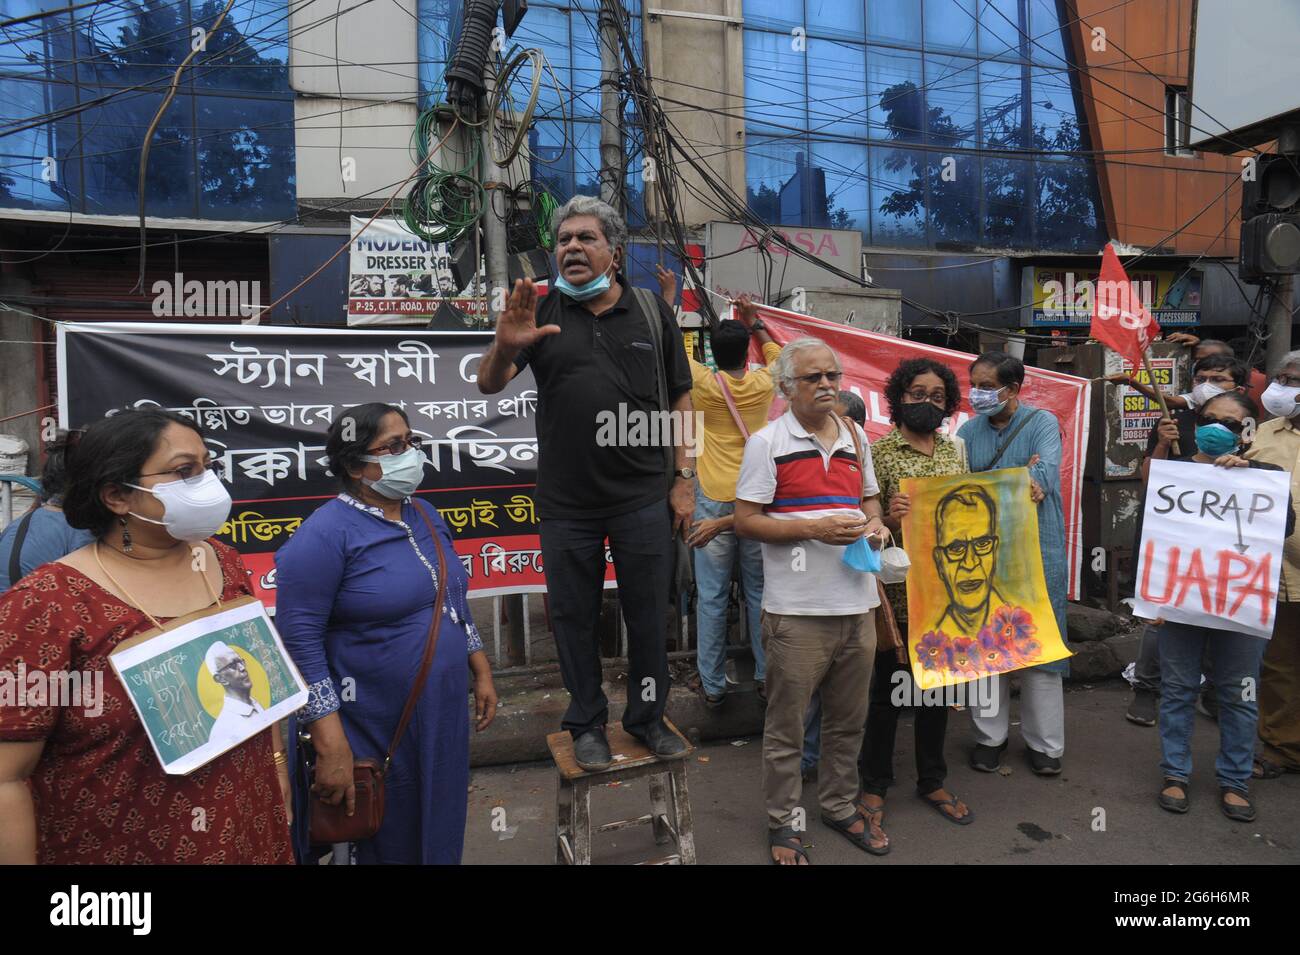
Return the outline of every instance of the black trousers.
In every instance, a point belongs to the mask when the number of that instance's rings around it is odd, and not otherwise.
[[[895,651],[891,649],[877,654],[863,745],[859,760],[859,768],[864,792],[883,796],[894,781],[893,754],[899,716],[908,709],[914,713],[915,751],[918,793],[927,794],[943,787],[947,769],[944,757],[944,745],[948,715],[947,706],[912,706],[913,688],[910,667],[898,661]],[[890,695],[904,690],[908,706],[895,706]],[[906,680],[898,684],[893,678],[896,672],[906,673]]]
[[[613,517],[593,519],[543,519],[539,530],[550,608],[562,677],[571,699],[561,726],[575,736],[608,723],[608,699],[603,691],[598,628],[606,563],[604,542],[607,537],[618,581],[620,600],[627,628],[629,667],[627,690],[628,700],[622,723],[627,730],[636,734],[663,717],[670,683],[666,654],[667,618],[673,550],[669,506],[666,498],[634,511]]]

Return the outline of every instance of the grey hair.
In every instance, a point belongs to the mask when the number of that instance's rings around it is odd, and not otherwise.
[[[579,216],[593,216],[599,220],[604,236],[611,248],[626,247],[628,239],[628,231],[624,220],[612,206],[595,197],[584,195],[576,195],[553,212],[551,223],[552,237],[557,237],[563,223],[568,219]]]
[[[1279,365],[1279,370],[1293,366],[1300,369],[1300,350],[1293,350],[1284,356]]]
[[[821,339],[809,335],[792,340],[783,347],[773,367],[773,371],[783,390],[793,389],[795,380],[795,359],[798,353],[804,351],[815,348],[823,348],[830,352],[835,362],[836,370],[840,369],[839,359],[831,348]]]

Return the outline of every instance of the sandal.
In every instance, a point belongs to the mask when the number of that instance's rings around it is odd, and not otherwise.
[[[1277,778],[1283,775],[1284,771],[1283,767],[1269,760],[1262,756],[1254,756],[1252,771],[1252,778],[1257,779],[1272,779]]]
[[[1257,813],[1255,807],[1247,800],[1246,805],[1236,805],[1227,803],[1224,797],[1231,792],[1243,798],[1247,798],[1246,792],[1221,786],[1221,795],[1220,808],[1224,815],[1232,821],[1250,822],[1255,820]]]
[[[961,818],[944,811],[944,806],[956,811],[958,800],[957,796],[953,794],[949,800],[938,800],[929,798],[929,794],[923,794],[918,792],[917,796],[951,823],[963,826],[970,824],[973,820],[973,811],[967,806],[967,814]]]
[[[800,864],[797,859],[802,858],[803,862],[810,865],[811,861],[803,845],[797,832],[791,827],[785,827],[773,830],[769,829],[769,850],[773,848],[785,848],[794,851],[797,857],[794,865]],[[770,862],[778,866],[783,864],[769,851]]]
[[[841,834],[856,847],[876,856],[883,856],[889,853],[890,849],[888,842],[882,847],[871,846],[873,822],[870,816],[883,812],[883,807],[865,814],[856,806],[854,814],[843,820],[836,820],[823,813],[821,817],[822,822]],[[853,833],[850,829],[858,819],[864,820],[863,832]],[[875,828],[884,836],[883,830],[876,823]]]
[[[1186,813],[1189,809],[1188,782],[1172,778],[1164,778],[1161,792],[1157,796],[1158,804],[1165,810],[1179,814]],[[1180,797],[1168,796],[1162,791],[1167,788],[1178,788],[1184,794]]]

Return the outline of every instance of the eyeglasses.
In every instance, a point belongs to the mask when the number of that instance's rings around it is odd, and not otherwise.
[[[241,657],[219,668],[218,673],[224,673],[228,670],[235,669],[247,671],[247,665],[243,658]]]
[[[966,555],[968,548],[973,548],[975,554],[979,556],[986,556],[991,553],[998,539],[996,535],[986,535],[969,540],[961,539],[955,540],[941,547],[948,559],[954,562],[962,560]]]
[[[919,403],[927,401],[938,406],[942,407],[946,405],[947,397],[946,391],[925,392],[922,388],[906,392],[904,396],[912,403]]]
[[[408,447],[418,449],[422,448],[423,440],[419,435],[410,434],[404,438],[396,438],[384,445],[367,449],[367,453],[377,455],[388,454],[395,455],[403,453]]]
[[[190,484],[196,484],[203,480],[207,471],[211,471],[220,479],[225,479],[225,469],[223,463],[219,460],[213,460],[205,464],[185,464],[178,467],[161,472],[142,473],[140,477],[175,475],[180,480]]]
[[[1193,377],[1193,384],[1197,385],[1209,383],[1226,387],[1230,389],[1236,386],[1235,380],[1230,376],[1212,376],[1197,375]]]
[[[1217,424],[1227,428],[1235,434],[1240,435],[1243,433],[1245,426],[1244,422],[1205,417],[1198,418],[1198,424],[1203,425],[1210,425]]]
[[[844,375],[841,371],[833,371],[829,372],[820,372],[812,374],[800,376],[796,376],[796,380],[802,382],[812,385],[818,385],[823,377],[832,385],[838,384]]]
[[[1285,372],[1276,374],[1273,380],[1277,383],[1286,387],[1300,387],[1300,376],[1291,375]]]

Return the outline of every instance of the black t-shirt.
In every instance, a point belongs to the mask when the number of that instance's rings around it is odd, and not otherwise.
[[[671,430],[662,442],[664,417],[653,414],[660,410],[655,365],[656,353],[649,326],[626,279],[618,275],[623,292],[616,304],[598,316],[557,290],[552,290],[538,304],[537,325],[558,324],[562,333],[545,337],[516,356],[516,367],[531,366],[538,385],[538,421],[539,455],[536,500],[542,520],[610,517],[636,510],[665,497],[672,480],[663,444],[672,442]],[[692,378],[681,334],[670,306],[656,295],[662,332],[663,362],[670,403],[691,389]],[[641,440],[631,431],[641,415]]]
[[[1134,552],[1136,556],[1141,546],[1143,525],[1149,486],[1144,489],[1142,503],[1137,516],[1136,531],[1134,541]],[[1285,533],[1286,538],[1291,537],[1295,531],[1296,519],[1294,503],[1289,496]],[[1284,469],[1272,464],[1253,460],[1248,462],[1249,468],[1274,471],[1280,471]],[[1176,457],[1171,455],[1167,460],[1178,461],[1190,461],[1194,456],[1196,452],[1194,443],[1189,451]],[[1212,463],[1203,465],[1212,468]]]
[[[1172,417],[1178,428],[1179,451],[1188,458],[1197,452],[1197,446],[1195,440],[1195,433],[1197,425],[1197,412],[1187,409],[1172,410]],[[1150,429],[1146,452],[1147,457],[1151,456],[1158,442],[1158,418],[1157,425]],[[1178,460],[1172,457],[1171,447],[1171,459]]]

